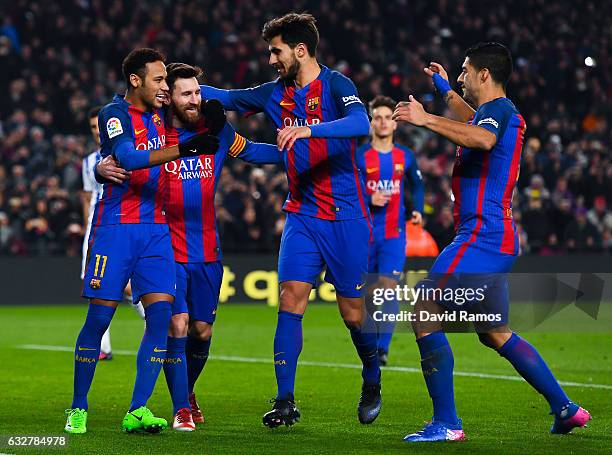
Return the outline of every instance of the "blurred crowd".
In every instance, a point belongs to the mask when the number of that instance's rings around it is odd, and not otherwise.
[[[86,121],[89,107],[107,103],[115,92],[125,91],[120,69],[122,58],[133,48],[147,46],[163,50],[171,61],[182,61],[203,66],[207,84],[237,89],[272,80],[276,76],[268,63],[267,45],[259,36],[264,21],[291,10],[312,12],[317,19],[321,37],[319,61],[352,77],[365,103],[379,93],[401,100],[413,93],[430,112],[444,113],[444,106],[421,69],[433,60],[443,64],[453,79],[458,75],[466,46],[485,40],[503,41],[512,50],[516,69],[507,92],[528,123],[518,186],[514,199],[514,216],[520,229],[522,253],[612,252],[612,181],[610,113],[612,109],[611,3],[594,0],[518,0],[511,2],[424,0],[351,1],[189,0],[128,1],[124,0],[18,0],[3,2],[0,27],[0,161],[0,255],[79,255],[84,228],[80,202],[82,158],[95,149]],[[225,252],[275,252],[285,220],[281,208],[288,187],[282,170],[272,166],[257,169],[234,159],[223,171],[215,203]],[[401,126],[397,139],[413,148],[426,182],[425,226],[442,249],[453,235],[450,178],[455,146],[421,129]],[[231,119],[242,134],[257,141],[275,142],[275,130],[262,115],[242,119],[232,115]]]

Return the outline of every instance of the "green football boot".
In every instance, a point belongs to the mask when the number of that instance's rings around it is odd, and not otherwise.
[[[140,433],[158,433],[167,428],[167,421],[162,418],[155,417],[152,413],[145,405],[135,410],[127,413],[122,422],[122,430],[129,433],[139,432]]]
[[[87,413],[84,409],[76,408],[74,409],[68,409],[64,412],[67,414],[67,419],[66,424],[64,429],[66,433],[75,434],[82,434],[86,433]]]

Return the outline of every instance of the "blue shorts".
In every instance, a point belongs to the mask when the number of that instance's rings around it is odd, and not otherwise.
[[[94,298],[117,301],[121,301],[126,284],[131,279],[134,302],[138,302],[143,295],[151,293],[162,293],[174,296],[176,280],[173,251],[168,226],[164,224],[117,224],[100,226],[92,229],[90,236],[90,246],[84,279],[82,296],[86,298]]]
[[[445,248],[436,260],[429,273],[428,278],[425,282],[428,287],[448,288],[456,290],[460,288],[462,293],[470,292],[474,296],[467,299],[461,298],[447,299],[435,300],[442,306],[451,311],[466,310],[475,314],[489,315],[497,319],[476,325],[485,329],[508,324],[509,308],[508,274],[511,270],[517,256],[507,254],[480,247],[477,242],[471,243],[466,239],[457,238]]]
[[[404,267],[406,256],[406,239],[404,235],[400,235],[399,237],[387,239],[375,237],[374,241],[371,243],[369,251],[369,273],[375,273],[399,280]]]
[[[196,320],[208,323],[213,324],[215,320],[223,274],[223,267],[220,261],[205,263],[176,263],[176,296],[173,308],[173,315],[184,313],[188,313],[191,320]]]
[[[294,213],[288,213],[281,241],[278,266],[279,282],[290,281],[299,281],[309,283],[315,286],[319,275],[327,265],[325,280],[335,287],[337,295],[351,298],[362,297],[365,285],[365,280],[368,269],[368,253],[371,230],[368,218],[331,221]]]

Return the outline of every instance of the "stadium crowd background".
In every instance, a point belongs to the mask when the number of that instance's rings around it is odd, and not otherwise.
[[[522,0],[511,2],[423,0],[351,1],[186,0],[170,1],[78,0],[66,1],[18,0],[3,2],[0,29],[0,229],[0,255],[79,255],[84,230],[80,201],[82,158],[95,149],[86,125],[89,107],[108,103],[113,93],[125,90],[120,71],[122,58],[133,48],[145,46],[164,50],[169,61],[182,61],[204,67],[206,83],[227,88],[244,88],[276,78],[268,62],[267,45],[259,36],[265,20],[291,10],[307,10],[316,16],[321,34],[319,61],[352,77],[364,102],[381,93],[401,100],[414,93],[430,112],[442,113],[444,107],[421,69],[432,60],[442,63],[454,81],[458,74],[466,46],[485,40],[497,40],[511,47],[516,68],[507,92],[525,118],[528,126],[513,214],[520,228],[523,254],[558,254],[566,252],[612,252],[612,179],[610,114],[612,110],[612,28],[608,23],[612,7],[608,1]],[[284,221],[281,209],[287,187],[283,171],[271,165],[260,170],[236,160],[224,168],[216,201],[218,220],[225,252],[276,252]],[[413,147],[426,183],[425,225],[441,248],[451,240],[453,231],[449,181],[456,147],[422,129],[401,127],[397,139]],[[243,134],[258,141],[275,142],[275,129],[260,115],[245,118],[229,117]]]

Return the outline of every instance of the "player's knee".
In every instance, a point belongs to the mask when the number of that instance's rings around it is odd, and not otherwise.
[[[302,301],[304,300],[303,296],[298,295],[298,293],[293,290],[289,288],[281,289],[279,299],[279,310],[292,313],[303,313],[304,302]],[[307,296],[306,299],[307,302]]]
[[[181,338],[187,336],[189,321],[189,317],[187,313],[183,313],[172,316],[169,332],[170,337]]]
[[[207,341],[211,339],[212,335],[212,324],[207,323],[202,321],[194,321],[189,331],[189,336],[197,339],[201,341]]]
[[[478,333],[479,341],[484,345],[492,349],[497,350],[501,348],[509,338],[511,334],[509,331],[501,331],[499,332],[494,332]]]
[[[361,328],[363,321],[363,316],[361,312],[353,311],[342,314],[343,321],[346,326],[349,330],[357,330]]]
[[[478,333],[478,337],[480,342],[485,346],[490,348],[493,349],[493,341],[489,333]]]

